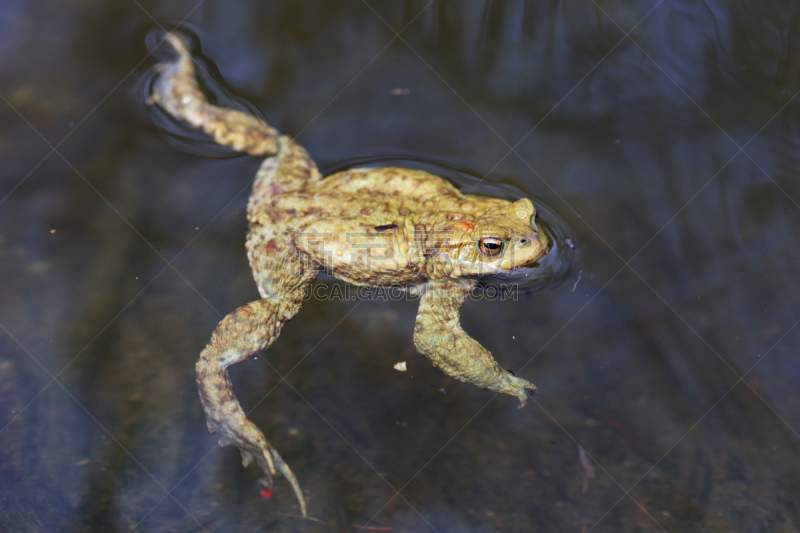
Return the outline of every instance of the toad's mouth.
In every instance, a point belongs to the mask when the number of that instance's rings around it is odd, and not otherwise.
[[[541,257],[534,259],[526,263],[515,266],[508,270],[514,270],[522,268],[529,268],[534,267],[534,268],[539,266],[539,261],[540,261],[542,257]]]
[[[511,270],[518,268],[527,267],[535,267],[539,266],[539,262],[549,254],[552,248],[549,243],[545,249],[541,254],[527,262],[513,267]]]

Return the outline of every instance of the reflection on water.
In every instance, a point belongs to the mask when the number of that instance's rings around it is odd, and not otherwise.
[[[12,531],[359,531],[354,525],[409,531],[789,531],[800,530],[797,389],[800,181],[798,177],[798,7],[765,3],[569,2],[552,4],[409,2],[202,2],[100,2],[5,2],[0,9],[2,124],[0,186],[0,528]],[[268,352],[267,360],[245,363],[231,370],[235,390],[251,417],[292,466],[307,494],[310,513],[321,521],[298,521],[292,495],[280,487],[271,502],[259,496],[256,469],[241,469],[238,453],[207,434],[194,382],[194,361],[221,316],[257,296],[243,250],[247,190],[259,161],[206,150],[198,136],[165,143],[164,123],[143,103],[154,19],[173,24],[187,16],[208,57],[206,85],[222,100],[250,105],[282,131],[296,136],[325,170],[387,156],[422,164],[429,160],[463,187],[481,178],[480,194],[533,197],[580,253],[558,260],[565,282],[509,300],[467,302],[463,326],[494,353],[501,365],[538,384],[541,393],[521,410],[513,400],[447,380],[412,348],[415,301],[309,301]],[[596,472],[584,489],[585,466],[578,445]],[[391,367],[406,360],[405,374]]]

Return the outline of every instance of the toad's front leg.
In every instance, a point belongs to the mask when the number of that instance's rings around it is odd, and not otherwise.
[[[425,285],[415,326],[414,341],[417,350],[428,357],[435,365],[450,376],[462,381],[495,391],[516,396],[520,399],[522,406],[526,401],[526,388],[536,392],[536,386],[526,380],[514,376],[500,367],[489,351],[465,333],[460,324],[458,309],[476,285],[476,280],[456,280],[430,281]]]
[[[266,475],[266,483],[271,487],[275,476],[282,474],[290,483],[299,502],[302,515],[306,517],[306,506],[302,491],[292,471],[283,461],[278,453],[267,441],[260,430],[248,420],[232,390],[227,371],[227,367],[256,356],[270,345],[279,334],[282,324],[297,312],[294,308],[287,313],[281,299],[266,298],[243,306],[224,318],[215,329],[210,342],[201,354],[196,366],[199,395],[205,411],[209,432],[219,434],[220,446],[233,445],[240,449],[245,467],[255,459]]]

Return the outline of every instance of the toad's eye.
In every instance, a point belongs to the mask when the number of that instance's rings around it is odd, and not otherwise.
[[[503,251],[504,244],[503,240],[497,237],[485,237],[479,240],[479,245],[480,249],[485,255],[490,256],[495,256],[499,254]]]

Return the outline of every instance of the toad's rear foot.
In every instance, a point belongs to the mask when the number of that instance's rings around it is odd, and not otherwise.
[[[259,429],[247,419],[239,407],[239,413],[227,413],[225,420],[213,420],[209,417],[208,428],[211,433],[216,433],[220,435],[219,444],[223,446],[232,445],[237,447],[241,450],[243,466],[247,466],[255,459],[265,475],[260,482],[266,487],[270,489],[274,488],[274,480],[279,474],[284,476],[290,484],[299,503],[302,516],[307,517],[306,504],[302,490],[293,472],[283,460],[278,452],[265,438]]]
[[[278,151],[278,132],[257,117],[239,110],[216,106],[210,103],[198,85],[191,56],[182,39],[176,33],[169,33],[165,39],[177,54],[177,58],[171,62],[163,62],[158,66],[160,73],[153,87],[151,99],[171,115],[212,136],[216,143],[253,155],[272,155]]]
[[[277,336],[283,323],[296,313],[296,306],[286,305],[281,299],[263,299],[243,306],[224,318],[215,329],[210,342],[202,352],[196,366],[199,394],[205,412],[209,431],[218,434],[220,446],[234,445],[240,449],[245,467],[255,459],[265,475],[264,484],[271,488],[277,475],[282,475],[289,481],[298,500],[303,517],[307,517],[306,503],[300,486],[294,474],[256,426],[248,420],[232,390],[227,373],[227,367],[253,357],[268,347]]]

